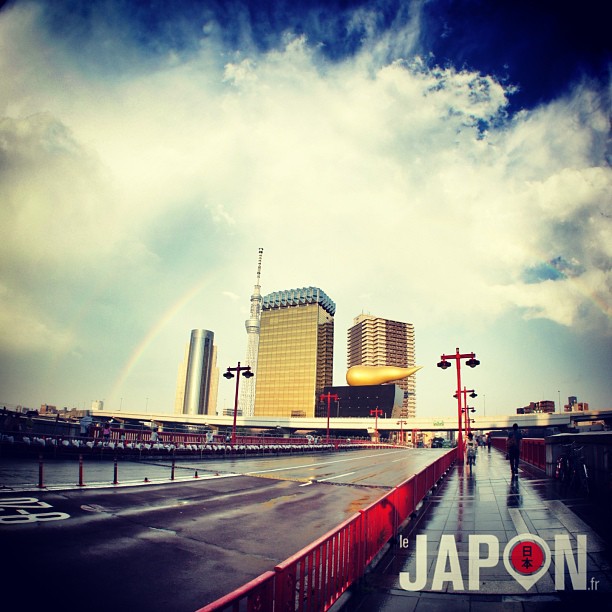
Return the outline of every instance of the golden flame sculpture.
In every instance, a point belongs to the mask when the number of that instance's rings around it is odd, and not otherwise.
[[[423,367],[419,366],[408,368],[404,368],[392,366],[354,366],[348,369],[346,376],[347,383],[352,386],[376,385],[402,379],[412,375]]]

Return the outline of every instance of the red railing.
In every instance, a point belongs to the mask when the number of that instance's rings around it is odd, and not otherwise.
[[[328,609],[360,574],[362,564],[363,522],[360,514],[355,514],[340,525],[291,557],[275,567],[276,576],[274,584],[274,607],[269,610],[319,611]],[[224,609],[211,606],[210,610]]]
[[[268,571],[254,579],[227,595],[215,601],[216,608],[210,608],[217,610],[231,610],[234,612],[239,612],[242,603],[242,609],[249,612],[260,611],[272,611],[274,606],[273,602],[274,588],[274,581],[277,574],[273,571]],[[208,606],[202,609],[207,610]]]
[[[544,470],[546,469],[546,446],[544,438],[523,438],[521,444],[520,459],[525,462]],[[492,437],[492,445],[499,450],[506,453],[506,437]]]
[[[522,460],[543,470],[546,470],[546,446],[544,438],[525,438],[522,440],[521,451],[521,458]]]
[[[245,611],[263,610],[270,612],[316,612],[328,610],[348,588],[352,583],[364,574],[366,568],[381,551],[387,542],[399,533],[402,524],[407,520],[427,494],[444,475],[456,459],[456,449],[452,449],[420,472],[406,480],[369,506],[355,514],[311,544],[275,567],[274,572],[269,571],[229,594],[201,608],[197,612]]]

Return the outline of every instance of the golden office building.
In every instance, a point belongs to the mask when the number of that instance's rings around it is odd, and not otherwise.
[[[254,416],[314,417],[317,398],[325,386],[331,386],[333,371],[333,348],[335,303],[322,291],[315,286],[272,293],[263,297],[260,326]]]
[[[354,319],[353,325],[348,331],[347,356],[347,368],[360,365],[369,366],[395,366],[406,368],[415,367],[415,336],[413,324],[389,320],[367,314],[362,314]],[[416,381],[414,376],[410,376],[395,382],[405,393],[401,410],[392,417],[416,417]]]

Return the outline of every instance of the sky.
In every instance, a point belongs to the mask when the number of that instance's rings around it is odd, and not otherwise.
[[[361,312],[415,324],[418,417],[455,415],[455,371],[436,368],[442,354],[475,352],[482,365],[463,369],[463,385],[477,392],[474,415],[513,414],[517,408],[544,399],[565,403],[571,394],[595,409],[612,408],[612,287],[611,56],[604,0],[575,3],[471,0],[254,2],[19,0],[0,3],[0,367],[0,404],[89,408],[95,399],[114,412],[173,413],[178,367],[192,328],[214,331],[220,372],[246,358],[245,322],[256,277],[258,249],[263,248],[261,293],[311,286],[320,287],[336,303],[334,385],[345,385],[347,329]],[[233,407],[234,382],[219,378],[219,409]]]

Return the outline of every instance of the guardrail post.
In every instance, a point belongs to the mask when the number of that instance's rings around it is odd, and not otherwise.
[[[290,600],[291,595],[294,597],[295,587],[295,569],[292,574],[284,568],[277,566],[275,568],[276,575],[274,580],[275,584],[274,593],[274,610],[295,610],[295,603]]]
[[[39,489],[44,487],[43,480],[43,472],[44,468],[43,463],[43,457],[42,453],[40,454],[39,455],[39,480],[38,485]]]
[[[84,486],[83,477],[83,454],[79,455],[79,479],[78,486]]]

